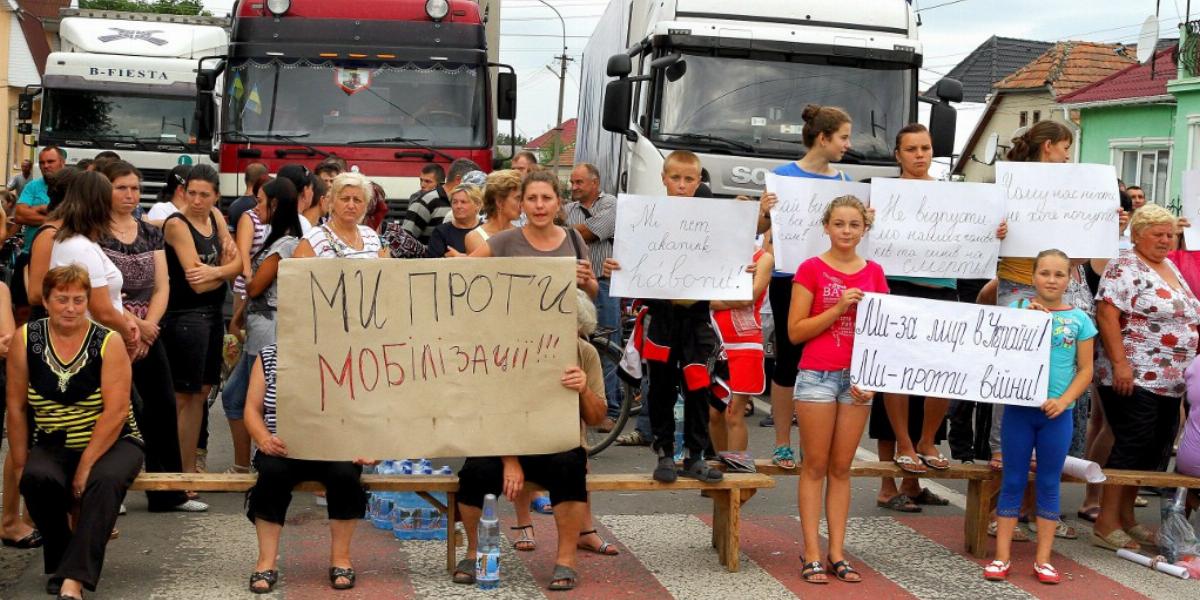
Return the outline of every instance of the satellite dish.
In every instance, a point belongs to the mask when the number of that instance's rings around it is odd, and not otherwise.
[[[1156,15],[1150,15],[1146,19],[1142,26],[1138,39],[1136,56],[1139,63],[1147,63],[1154,56],[1159,36],[1159,23]]]
[[[999,134],[994,132],[987,138],[983,154],[983,163],[987,165],[993,165],[997,160],[999,149]]]

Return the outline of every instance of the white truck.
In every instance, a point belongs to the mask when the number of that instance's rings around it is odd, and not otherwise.
[[[197,143],[195,118],[197,68],[202,57],[225,54],[229,36],[221,26],[68,16],[59,23],[60,49],[49,55],[42,83],[41,120],[37,138],[39,147],[53,144],[65,149],[70,164],[109,149],[143,171],[143,201],[153,198],[165,183],[168,171],[178,164],[212,164],[209,147]]]
[[[759,193],[770,169],[803,156],[801,111],[810,103],[845,108],[854,120],[851,150],[840,165],[852,179],[899,174],[892,150],[896,131],[917,119],[917,101],[930,102],[930,124],[936,157],[952,154],[956,110],[948,103],[962,100],[962,83],[946,78],[934,87],[935,99],[919,96],[918,73],[922,58],[915,13],[908,0],[756,0],[748,3],[725,0],[615,0],[611,1],[583,53],[576,162],[596,163],[607,191],[660,195],[663,158],[676,148],[699,153],[711,191],[720,198]]]

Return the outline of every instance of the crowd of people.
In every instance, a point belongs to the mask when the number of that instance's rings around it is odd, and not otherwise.
[[[139,472],[204,472],[209,431],[207,398],[228,367],[220,397],[234,447],[232,473],[258,473],[245,512],[257,531],[259,552],[248,586],[255,593],[271,592],[279,581],[278,546],[294,486],[303,480],[323,483],[331,533],[329,585],[344,590],[357,583],[350,552],[354,529],[367,510],[360,474],[377,456],[342,462],[293,459],[276,431],[277,281],[281,260],[315,258],[382,259],[486,257],[570,257],[577,261],[579,364],[563,371],[559,384],[578,395],[581,426],[611,431],[622,405],[616,365],[600,357],[587,338],[598,329],[621,344],[623,307],[638,315],[629,346],[643,360],[643,409],[624,443],[652,448],[655,480],[721,481],[723,472],[707,460],[714,452],[747,451],[745,412],[752,396],[769,394],[776,436],[770,460],[782,469],[799,469],[798,505],[804,537],[801,578],[812,584],[862,581],[845,553],[852,462],[865,429],[881,453],[913,478],[881,481],[878,507],[907,513],[948,502],[919,484],[919,474],[982,458],[1003,474],[995,516],[996,559],[983,569],[986,579],[1005,580],[1022,516],[1037,535],[1035,574],[1044,584],[1060,581],[1050,558],[1053,538],[1078,535],[1062,521],[1058,490],[1065,458],[1072,454],[1116,469],[1167,470],[1182,415],[1188,419],[1175,468],[1200,476],[1200,409],[1186,409],[1186,390],[1200,385],[1193,363],[1200,342],[1197,258],[1181,244],[1183,222],[1153,203],[1121,211],[1129,245],[1115,261],[1089,260],[1049,248],[1035,257],[1002,259],[994,282],[892,276],[857,251],[877,214],[853,195],[836,198],[823,211],[829,248],[791,273],[776,269],[770,232],[775,193],[765,192],[758,201],[760,242],[751,250],[752,298],[739,302],[615,298],[610,294],[617,205],[594,166],[580,163],[571,172],[568,202],[559,179],[526,153],[515,156],[511,168],[486,175],[468,159],[426,166],[403,215],[391,221],[383,188],[333,157],[315,167],[248,165],[243,195],[222,210],[219,175],[207,165],[171,169],[158,204],[141,211],[142,173],[114,155],[67,167],[61,150],[47,146],[38,155],[42,178],[21,180],[14,221],[25,229],[10,287],[0,286],[0,352],[7,360],[5,491],[19,489],[27,504],[23,516],[17,494],[5,493],[0,535],[5,546],[43,549],[48,592],[72,600],[95,588],[124,495]],[[868,292],[1047,311],[1054,321],[1048,401],[1036,409],[866,392],[850,378],[856,306]],[[468,457],[460,472],[459,510],[467,536],[467,556],[452,573],[455,583],[474,584],[478,525],[485,494],[505,495],[517,507],[518,551],[535,550],[531,510],[553,512],[558,538],[551,590],[577,587],[576,552],[581,549],[610,557],[618,551],[595,532],[586,488],[587,454],[581,446],[552,456]],[[849,149],[853,122],[840,108],[811,106],[804,112],[804,157],[775,169],[777,176],[850,180],[836,165]],[[1137,488],[1090,489],[1078,516],[1095,521],[1092,543],[1115,550],[1153,542],[1153,533],[1136,519]],[[1009,161],[1066,162],[1073,139],[1068,128],[1046,120],[1014,139]],[[678,150],[663,160],[663,195],[677,199],[710,196],[699,156]],[[932,144],[927,128],[913,123],[897,133],[895,151],[901,179],[931,180]],[[194,492],[147,492],[149,511],[203,512],[209,508]],[[774,318],[774,368],[765,373],[762,314],[768,305]],[[676,448],[674,406],[683,401],[683,449]],[[950,421],[951,459],[938,451]],[[828,524],[828,545],[822,553],[819,534],[822,513]],[[549,490],[547,499],[526,492],[527,480]],[[790,440],[793,423],[799,426],[799,454]]]

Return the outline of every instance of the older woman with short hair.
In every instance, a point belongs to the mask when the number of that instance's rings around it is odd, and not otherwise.
[[[369,180],[357,172],[345,172],[334,178],[331,192],[332,198],[330,217],[325,224],[313,227],[306,233],[293,254],[293,258],[308,258],[312,257],[365,259],[374,258],[385,258],[389,256],[388,250],[383,247],[379,235],[371,228],[361,224],[365,215],[369,198],[372,192]]]
[[[143,465],[142,441],[131,410],[130,394],[131,366],[118,334],[88,319],[92,277],[84,266],[71,264],[50,269],[42,282],[42,295],[49,317],[32,321],[21,328],[11,343],[7,367],[7,423],[11,454],[17,468],[23,470],[19,489],[44,540],[44,569],[51,576],[46,590],[60,599],[82,599],[82,587],[94,592],[100,577],[107,543],[126,492]],[[26,417],[31,412],[32,432]]]
[[[450,195],[451,209],[451,217],[434,229],[428,248],[428,258],[454,257],[467,257],[466,237],[481,224],[480,215],[484,192],[481,185],[463,183],[456,187]],[[482,172],[478,176],[482,180]]]
[[[1177,219],[1166,209],[1150,203],[1134,213],[1130,223],[1134,248],[1122,252],[1119,258],[1109,262],[1101,281],[1095,310],[1104,350],[1097,358],[1096,367],[1100,382],[1099,395],[1115,440],[1106,468],[1159,471],[1171,449],[1179,423],[1181,399],[1186,389],[1183,372],[1195,357],[1200,336],[1196,327],[1200,317],[1200,302],[1187,286],[1175,265],[1166,256],[1176,247]],[[1141,544],[1155,544],[1153,532],[1137,523],[1134,512],[1137,486],[1106,486],[1101,494],[1100,511],[1092,535],[1092,544],[1111,549],[1138,549]]]

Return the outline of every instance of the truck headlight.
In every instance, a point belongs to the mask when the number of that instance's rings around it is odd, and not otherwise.
[[[291,4],[291,0],[267,0],[266,4],[268,11],[277,17],[286,13],[290,8]]]
[[[429,17],[435,21],[439,21],[445,18],[449,12],[449,4],[448,0],[427,0],[425,7],[426,12]]]

